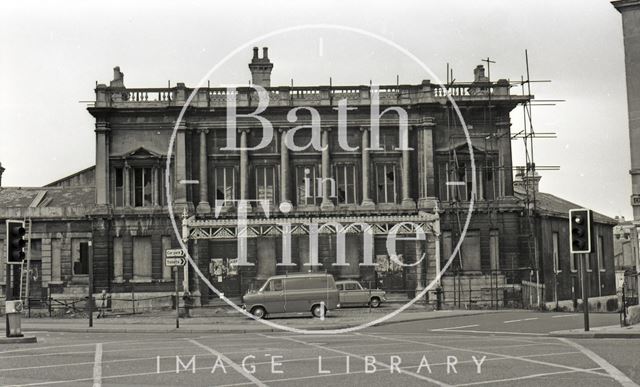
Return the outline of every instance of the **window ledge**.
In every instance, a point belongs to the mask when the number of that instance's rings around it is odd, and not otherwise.
[[[153,280],[151,279],[133,279],[129,280],[129,283],[152,283]]]

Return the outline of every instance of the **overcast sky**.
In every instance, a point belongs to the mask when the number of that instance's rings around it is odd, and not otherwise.
[[[553,82],[532,84],[536,98],[567,100],[554,106],[533,107],[534,128],[539,132],[557,132],[558,139],[539,139],[535,146],[536,165],[560,165],[561,171],[542,171],[541,189],[611,216],[624,215],[631,218],[628,128],[621,21],[619,13],[606,0],[554,1],[314,1],[149,1],[69,2],[2,1],[0,7],[0,161],[5,168],[3,186],[39,186],[95,164],[94,123],[82,101],[93,101],[95,82],[109,83],[114,65],[121,66],[127,87],[161,87],[181,81],[193,87],[213,65],[241,44],[277,29],[306,24],[330,23],[363,29],[390,39],[417,56],[438,76],[445,80],[447,61],[452,67],[457,81],[472,81],[473,69],[486,56],[497,62],[491,68],[492,79],[505,78],[518,81],[525,72],[524,50],[528,49],[531,78]],[[272,85],[306,85],[327,84],[330,76],[335,84],[395,84],[397,74],[401,83],[415,83],[432,78],[411,60],[394,49],[371,38],[353,33],[316,28],[274,36],[258,44],[270,46],[270,57],[274,64]],[[248,81],[251,50],[247,48],[210,77],[212,85]],[[514,165],[524,164],[524,152],[519,142],[514,142]],[[521,108],[512,113],[514,133],[522,128]]]

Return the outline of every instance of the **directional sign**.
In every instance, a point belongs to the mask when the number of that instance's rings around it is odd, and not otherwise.
[[[165,250],[165,257],[168,258],[184,257],[185,255],[183,250],[181,249],[169,249]]]
[[[172,258],[168,257],[166,258],[165,259],[165,265],[169,267],[178,266],[184,266],[186,263],[186,259],[181,257],[176,258]]]

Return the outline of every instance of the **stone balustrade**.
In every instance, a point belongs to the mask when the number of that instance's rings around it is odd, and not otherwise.
[[[511,99],[519,102],[533,97],[511,94],[511,84],[505,80],[494,82],[478,82],[453,84],[446,88],[426,81],[418,85],[384,85],[373,88],[369,86],[315,86],[311,87],[299,86],[290,87],[286,86],[266,88],[269,96],[270,106],[336,106],[339,100],[346,99],[349,105],[370,105],[376,92],[380,105],[395,105],[444,102],[448,95],[458,100],[479,100],[491,98],[498,100]],[[94,107],[113,107],[118,108],[183,106],[194,90],[179,82],[178,86],[163,88],[114,88],[99,84],[96,89],[96,98]],[[226,107],[229,92],[233,93],[238,107],[257,106],[259,99],[257,92],[252,87],[239,87],[232,91],[225,88],[204,87],[197,90],[189,105],[196,107]]]

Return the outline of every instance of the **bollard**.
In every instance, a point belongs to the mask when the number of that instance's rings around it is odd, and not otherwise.
[[[443,292],[442,287],[438,286],[436,289],[436,310],[441,310],[442,308],[442,294]]]

